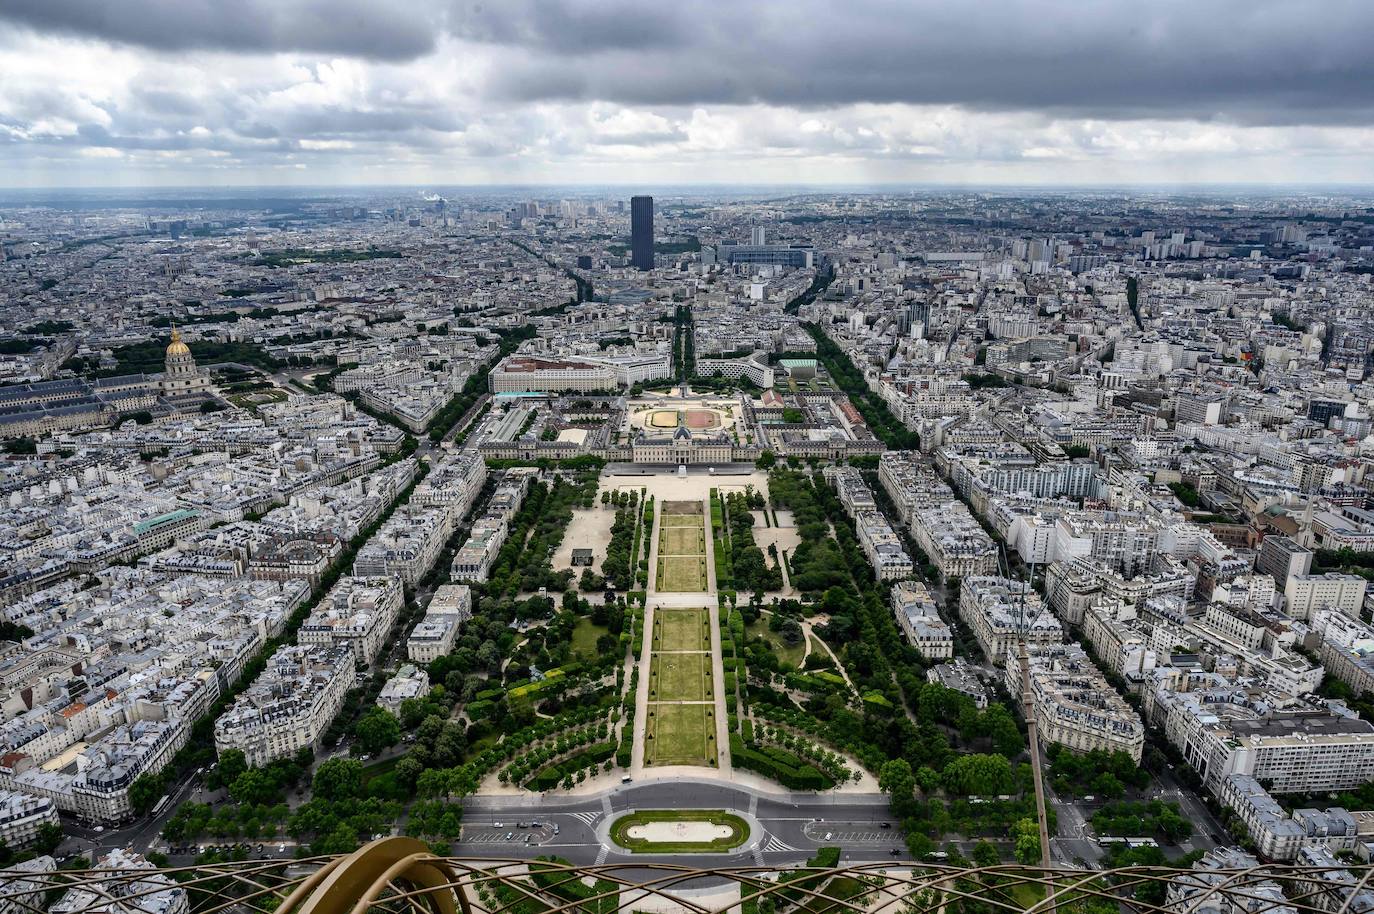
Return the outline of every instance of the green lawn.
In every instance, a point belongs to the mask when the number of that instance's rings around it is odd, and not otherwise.
[[[705,556],[660,556],[658,562],[657,590],[664,592],[705,592],[707,583],[706,562]]]
[[[702,653],[655,653],[652,660],[651,689],[650,701],[704,701],[708,696],[710,654]]]
[[[811,897],[803,904],[800,910],[812,914],[845,914],[862,909],[862,905],[850,904],[848,900],[860,894],[865,888],[863,883],[851,877],[835,877],[819,892],[823,897]],[[864,898],[869,899],[876,897],[876,893],[871,892]]]
[[[769,630],[767,617],[762,616],[753,623],[746,627],[746,632],[749,639],[762,638],[768,642],[775,656],[782,662],[799,668],[805,653],[805,641],[789,646],[780,635]]]
[[[657,640],[653,649],[657,651],[706,651],[710,649],[709,634],[709,622],[704,609],[671,609],[661,608],[655,610],[655,636]]]
[[[704,704],[649,704],[648,715],[646,722],[645,765],[716,765],[717,755],[714,738],[715,726],[711,706]]]
[[[580,618],[571,634],[571,646],[573,654],[580,655],[592,660],[598,657],[596,643],[599,638],[609,633],[608,626],[594,624],[589,618]]]
[[[705,554],[704,539],[704,532],[698,523],[690,527],[684,526],[670,526],[662,528],[659,551],[661,555],[670,556],[688,555],[697,556]]]

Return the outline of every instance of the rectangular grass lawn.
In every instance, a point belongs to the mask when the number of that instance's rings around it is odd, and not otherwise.
[[[706,699],[707,673],[710,655],[706,653],[655,653],[652,660],[654,676],[651,680],[651,701],[702,701]]]
[[[704,542],[704,531],[699,521],[691,526],[668,526],[661,529],[660,554],[667,556],[674,555],[701,555],[705,553]]]
[[[715,759],[714,744],[707,741],[707,734],[714,731],[714,723],[705,715],[711,704],[650,704],[649,709],[653,712],[646,722],[646,765],[699,765],[708,764]]]
[[[658,651],[700,651],[709,650],[707,620],[702,609],[676,609],[660,608],[655,610],[655,626],[659,641],[653,648]]]
[[[659,560],[661,567],[656,590],[667,592],[704,592],[706,587],[705,556],[660,556]]]

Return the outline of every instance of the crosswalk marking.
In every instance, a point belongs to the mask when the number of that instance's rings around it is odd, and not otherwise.
[[[609,853],[609,848],[602,844],[598,853],[595,863],[597,866],[605,863]]]

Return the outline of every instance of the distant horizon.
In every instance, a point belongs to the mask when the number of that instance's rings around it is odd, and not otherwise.
[[[974,17],[948,0],[851,0],[841,8],[819,0],[736,0],[728,11],[630,0],[512,0],[487,4],[426,0],[385,7],[365,0],[246,0],[236,5],[126,0],[115,15],[91,0],[0,2],[0,62],[7,84],[0,102],[0,188],[240,187],[722,186],[751,175],[751,186],[1040,188],[1374,186],[1374,60],[1365,37],[1374,33],[1374,5],[1364,0],[1330,0],[1314,11],[1277,0],[1157,0],[1153,3],[985,0]]]
[[[1210,181],[1071,182],[920,181],[860,182],[666,182],[659,184],[639,182],[496,182],[474,183],[455,182],[331,183],[211,183],[31,185],[0,184],[0,203],[6,194],[73,196],[91,193],[116,195],[159,194],[182,192],[237,194],[259,191],[306,193],[314,192],[413,191],[477,193],[487,191],[572,191],[580,193],[612,191],[630,196],[636,194],[704,193],[711,191],[736,192],[867,193],[913,193],[950,191],[991,192],[1025,191],[1038,193],[1163,191],[1212,192],[1374,192],[1374,180],[1366,182],[1336,181],[1275,182],[1247,181],[1221,182]]]

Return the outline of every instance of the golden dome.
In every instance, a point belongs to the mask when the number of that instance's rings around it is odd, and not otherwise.
[[[190,352],[189,348],[182,340],[179,331],[173,328],[171,332],[171,341],[166,351],[166,357],[181,356],[189,356]]]

